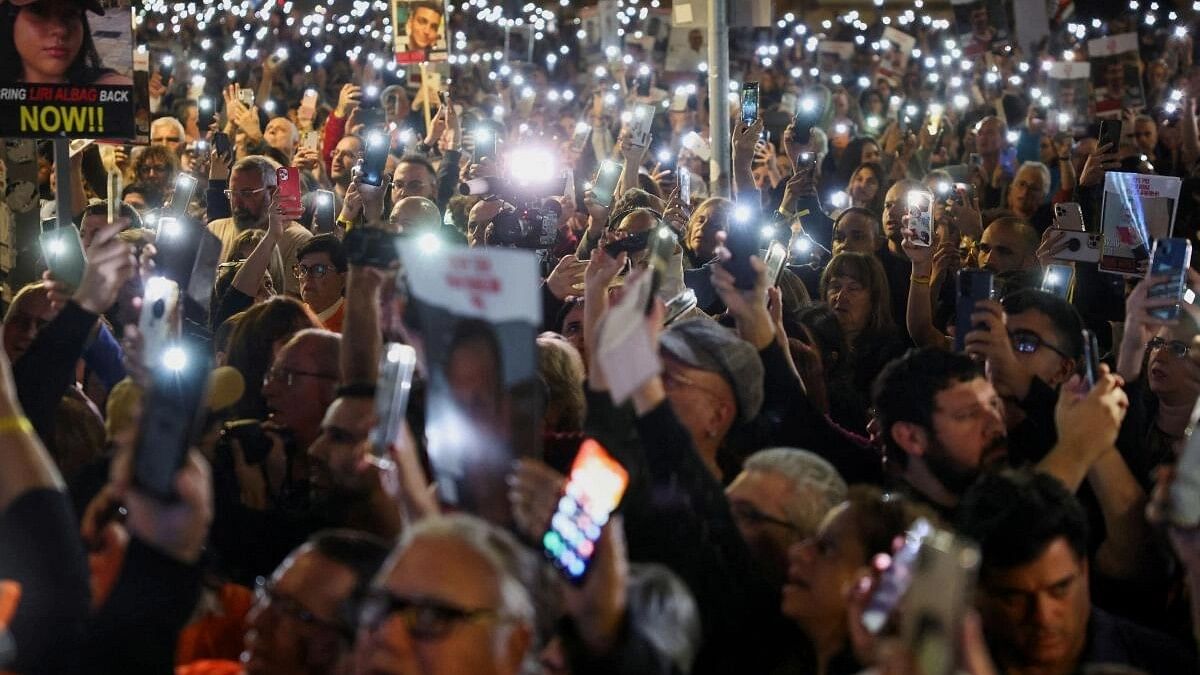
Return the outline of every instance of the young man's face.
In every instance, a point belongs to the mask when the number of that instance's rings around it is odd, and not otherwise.
[[[435,10],[425,7],[418,7],[410,14],[407,24],[407,28],[411,49],[427,49],[432,47],[437,41],[442,16]]]
[[[977,602],[989,644],[993,646],[992,656],[1004,667],[1052,672],[1072,672],[1085,645],[1090,605],[1087,561],[1076,556],[1064,537],[1052,541],[1037,559],[1027,564],[1004,570],[985,570],[981,575]]]
[[[1026,370],[1052,387],[1057,387],[1068,379],[1075,369],[1076,360],[1063,355],[1068,349],[1049,316],[1038,310],[1030,309],[1019,314],[1007,314],[1006,326],[1013,339],[1013,346],[1016,358]],[[1027,345],[1024,351],[1019,346],[1023,341]]]
[[[936,478],[953,493],[962,494],[974,481],[984,467],[1003,458],[1006,453],[1006,430],[1003,414],[1003,403],[990,382],[981,376],[967,382],[955,382],[935,395],[930,442],[922,458]]]

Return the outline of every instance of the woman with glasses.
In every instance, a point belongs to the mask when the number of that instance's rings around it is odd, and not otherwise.
[[[1184,445],[1192,411],[1200,390],[1200,368],[1192,341],[1196,333],[1195,322],[1188,317],[1188,311],[1181,308],[1179,321],[1167,322],[1160,317],[1162,312],[1176,303],[1173,299],[1149,298],[1150,280],[1143,279],[1127,298],[1124,334],[1118,355],[1117,372],[1126,379],[1130,405],[1118,442],[1139,482],[1148,491],[1153,484],[1153,471],[1158,465],[1175,462]],[[1200,278],[1195,271],[1189,270],[1189,283],[1195,287]],[[1165,278],[1154,278],[1155,282],[1162,283]]]

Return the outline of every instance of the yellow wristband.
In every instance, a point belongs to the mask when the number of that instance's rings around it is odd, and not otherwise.
[[[913,275],[910,280],[912,284],[924,285],[928,286],[931,282],[931,276],[923,276]]]
[[[23,416],[12,416],[8,417],[0,418],[0,434],[14,432],[14,431],[28,434],[34,431],[33,427],[29,420]]]
[[[336,224],[340,226],[347,231],[348,231],[354,227],[354,222],[351,220],[339,215],[336,220]]]

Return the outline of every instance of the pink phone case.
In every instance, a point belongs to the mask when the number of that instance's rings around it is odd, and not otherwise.
[[[295,167],[280,167],[277,171],[278,195],[278,202],[285,213],[297,213],[302,211],[300,181],[299,170]]]

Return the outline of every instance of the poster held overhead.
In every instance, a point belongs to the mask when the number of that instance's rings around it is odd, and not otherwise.
[[[1123,33],[1088,41],[1088,56],[1091,63],[1091,76],[1095,99],[1095,112],[1098,117],[1119,117],[1124,108],[1139,110],[1145,107],[1145,97],[1141,82],[1141,67],[1136,33]]]
[[[17,0],[9,11],[16,13],[12,31],[0,37],[0,49],[13,56],[0,67],[0,137],[117,139],[123,140],[135,138],[133,86],[133,23],[131,6],[103,8],[98,0],[79,0],[50,5]],[[77,42],[64,39],[62,46],[41,49],[35,21],[19,20],[24,13],[41,15],[48,11],[55,13],[60,21],[81,32],[83,38]],[[90,43],[95,49],[85,49]]]
[[[1006,4],[1000,0],[952,0],[956,30],[959,35],[964,58],[973,59],[1009,44],[1009,25]]]
[[[392,24],[394,28],[394,51],[396,64],[411,64],[446,61],[448,57],[448,46],[445,34],[447,12],[443,0],[392,0]]]
[[[1101,215],[1101,232],[1103,236],[1103,251],[1099,265],[1099,270],[1130,276],[1144,276],[1148,264],[1151,243],[1156,240],[1171,237],[1182,181],[1176,177],[1114,172],[1106,172]]]
[[[539,410],[535,337],[540,318],[537,258],[531,251],[494,248],[475,249],[439,244],[427,237],[408,237],[397,243],[415,325],[408,326],[409,332],[420,336],[421,354],[428,380],[426,431],[428,454],[441,501],[503,525],[511,522],[505,479],[518,456],[537,456],[540,446],[535,423]]]

